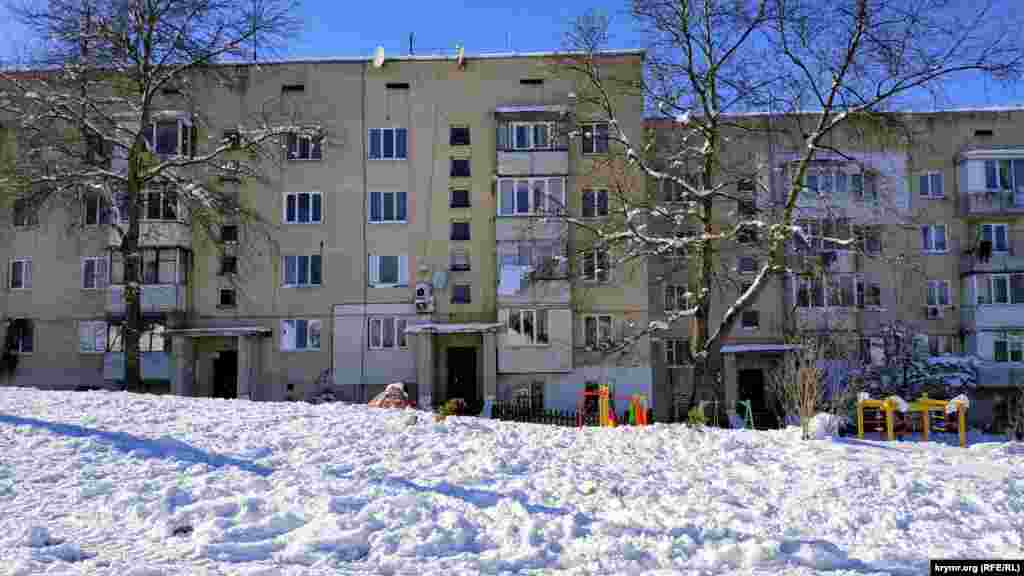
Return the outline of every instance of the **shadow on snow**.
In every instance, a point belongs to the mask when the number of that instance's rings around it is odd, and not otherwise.
[[[84,427],[79,425],[58,423],[0,413],[0,422],[16,426],[30,426],[46,429],[56,434],[79,438],[91,438],[110,443],[115,449],[136,454],[143,457],[171,459],[187,462],[202,463],[216,468],[233,466],[241,470],[265,477],[273,473],[273,469],[247,461],[207,452],[170,437],[163,437],[156,439],[145,438],[122,432],[114,432]]]

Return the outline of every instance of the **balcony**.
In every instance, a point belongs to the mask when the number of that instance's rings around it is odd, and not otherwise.
[[[186,222],[174,220],[175,221],[144,221],[140,222],[139,246],[143,247],[156,246],[174,246],[186,248],[190,248],[192,235],[190,227]],[[113,227],[109,227],[109,246],[119,246],[121,241],[121,234]],[[121,224],[126,228],[127,224]]]
[[[962,253],[960,257],[960,274],[979,273],[1024,272],[1024,256],[1015,254],[1011,248],[1011,251],[1003,252],[994,252],[984,259],[980,257],[977,250]]]
[[[1024,214],[1024,193],[1016,193],[1010,190],[999,190],[997,191],[972,191],[961,195],[961,210],[964,215]]]
[[[532,266],[512,265],[502,265],[497,294],[499,302],[503,304],[527,304],[534,303],[557,304],[569,304],[571,297],[571,286],[564,261],[544,266],[539,271]]]
[[[497,150],[497,172],[499,176],[561,175],[569,174],[569,156],[567,148],[555,148],[553,149],[512,150]]]
[[[178,312],[185,311],[187,303],[187,286],[168,284],[142,285],[141,296],[142,314],[148,314]],[[119,285],[112,285],[109,289],[106,310],[108,314],[118,316],[126,314],[126,306],[124,298],[124,287]]]

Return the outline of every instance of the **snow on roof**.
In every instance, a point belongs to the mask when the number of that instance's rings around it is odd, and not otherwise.
[[[497,113],[537,112],[549,112],[564,113],[569,109],[563,105],[524,105],[522,106],[499,106],[495,109]]]
[[[478,333],[495,332],[504,327],[504,323],[467,323],[463,324],[449,323],[425,323],[421,324],[409,325],[405,330],[406,334],[426,333],[443,334]]]
[[[242,61],[237,62],[225,61],[222,65],[233,66],[286,64],[315,63],[354,63],[373,62],[374,56],[303,57],[274,59],[256,62]],[[579,51],[537,51],[533,52],[497,52],[489,53],[465,54],[464,58],[468,60],[489,59],[536,58],[564,56],[582,56],[587,53]],[[456,61],[458,57],[457,51],[453,50],[449,53],[436,53],[415,55],[389,54],[385,53],[385,62],[392,61]],[[646,49],[613,49],[594,52],[598,56],[645,56]]]
[[[721,349],[721,353],[765,352],[778,352],[791,350],[799,348],[799,345],[785,344],[740,344],[736,345],[723,345]]]

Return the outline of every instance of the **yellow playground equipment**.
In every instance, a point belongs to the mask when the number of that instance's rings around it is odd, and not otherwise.
[[[645,426],[649,424],[648,419],[647,396],[636,394],[628,396],[615,395],[608,385],[601,385],[596,392],[582,391],[578,411],[578,426],[583,426],[583,416],[586,404],[586,397],[597,397],[598,417],[598,424],[602,427],[613,427],[623,424]],[[615,413],[611,409],[610,402],[612,398],[617,398],[627,401],[628,408],[625,414],[624,422],[618,422]]]
[[[925,394],[916,401],[907,403],[897,397],[892,396],[881,400],[862,398],[857,403],[857,414],[858,438],[863,439],[866,426],[869,430],[885,432],[885,437],[890,441],[895,440],[896,436],[913,431],[911,418],[915,415],[920,415],[923,440],[928,441],[933,421],[936,431],[949,432],[958,432],[960,447],[966,447],[966,415],[968,403],[965,398],[959,397],[949,400],[931,399]],[[896,417],[897,410],[910,416],[906,419]],[[865,408],[874,411],[874,416],[865,413]],[[940,417],[932,421],[932,413],[938,413]],[[955,420],[953,416],[954,410],[956,414]]]

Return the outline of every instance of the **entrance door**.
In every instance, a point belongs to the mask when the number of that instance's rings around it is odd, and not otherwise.
[[[216,359],[214,359],[213,374],[213,396],[216,398],[236,398],[237,394],[238,360],[238,356],[237,351],[221,351]]]
[[[471,413],[478,413],[482,406],[477,389],[477,374],[476,365],[477,349],[470,347],[453,347],[447,349],[448,383],[446,400],[457,398],[463,399]]]
[[[777,428],[777,422],[774,413],[767,404],[765,389],[764,372],[759,369],[752,370],[739,370],[738,375],[738,394],[740,400],[750,400],[756,428]]]

